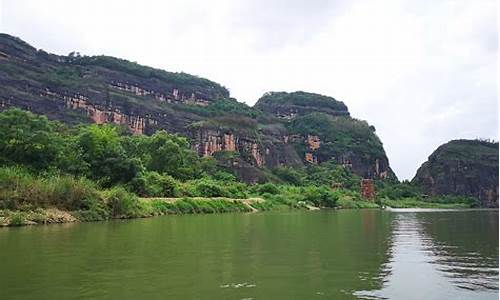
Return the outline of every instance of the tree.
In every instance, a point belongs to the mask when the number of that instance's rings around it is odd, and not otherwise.
[[[100,181],[102,185],[107,186],[122,182],[128,182],[140,172],[142,167],[141,162],[138,158],[133,158],[127,157],[125,150],[122,146],[120,137],[116,127],[111,125],[93,125],[82,127],[76,139],[77,146],[82,150],[83,158],[89,165],[89,172],[88,176],[92,178]]]
[[[10,109],[0,113],[0,163],[5,164],[21,164],[29,167],[35,170],[45,170],[55,164],[62,151],[63,140],[60,134],[56,131],[57,123],[49,121],[45,116],[37,116],[30,112],[23,111],[19,109]]]

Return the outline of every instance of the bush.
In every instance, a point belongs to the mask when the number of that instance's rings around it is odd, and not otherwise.
[[[281,167],[273,170],[273,174],[283,181],[289,184],[296,185],[302,185],[303,183],[303,174],[302,174],[295,169],[290,167]]]
[[[132,191],[133,191],[140,196],[147,197],[176,197],[179,193],[178,188],[179,182],[172,177],[168,175],[160,175],[159,173],[152,171],[147,171],[132,180],[130,184]]]
[[[247,191],[247,185],[243,183],[236,182],[232,182],[218,181],[206,178],[197,180],[191,181],[186,182],[182,187],[181,195],[182,194],[186,196],[197,197],[217,197],[240,198],[246,198],[247,196],[246,189]]]
[[[194,186],[194,195],[192,196],[207,197],[222,197],[226,196],[226,194],[223,189],[221,184],[217,183],[217,182],[205,179],[204,179],[197,181]]]
[[[111,189],[104,192],[104,196],[105,202],[112,216],[117,217],[133,217],[138,215],[139,209],[139,202],[137,196],[129,192],[124,188],[120,186],[116,186]]]
[[[267,183],[263,184],[254,186],[253,190],[258,194],[261,195],[268,193],[266,194],[273,194],[271,195],[279,194],[280,192],[279,188],[275,185],[271,183]]]
[[[354,200],[354,199],[349,197],[345,197],[338,200],[337,204],[341,207],[347,209],[351,209],[372,208],[379,208],[379,205],[374,202],[358,200]]]
[[[0,208],[17,209],[27,206],[45,207],[54,206],[63,209],[71,210],[88,209],[99,201],[99,194],[94,183],[86,179],[80,178],[76,178],[66,175],[52,175],[48,174],[41,178],[32,175],[24,169],[17,167],[5,167],[0,169]]]
[[[10,220],[10,225],[13,226],[20,226],[26,224],[27,214],[23,212],[14,212],[9,215]]]
[[[334,192],[328,188],[324,187],[319,187],[311,186],[304,189],[304,194],[303,201],[312,203],[316,206],[325,207],[335,207],[338,199],[338,193]]]

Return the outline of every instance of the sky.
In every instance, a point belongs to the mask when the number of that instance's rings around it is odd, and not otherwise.
[[[365,120],[374,125],[387,153],[391,166],[400,179],[411,179],[418,168],[439,145],[453,139],[464,138],[486,138],[498,140],[497,64],[498,60],[498,9],[496,0],[247,0],[213,0],[209,1],[177,0],[162,1],[94,0],[0,0],[0,31],[17,36],[36,47],[61,55],[77,50],[83,55],[111,55],[169,71],[183,71],[216,81],[229,89],[232,97],[251,106],[267,91],[307,91],[331,96],[346,103],[353,117]]]

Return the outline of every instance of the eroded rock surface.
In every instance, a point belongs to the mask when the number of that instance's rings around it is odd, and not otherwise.
[[[499,163],[498,159],[499,151],[499,144],[485,141],[471,140],[453,140],[439,147],[430,155],[428,159],[418,170],[412,182],[422,187],[427,195],[464,195],[476,197],[481,200],[482,207],[498,207],[498,181]]]

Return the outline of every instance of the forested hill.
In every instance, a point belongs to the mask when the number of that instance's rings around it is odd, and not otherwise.
[[[453,140],[438,147],[429,157],[428,161],[423,164],[418,170],[416,175],[412,182],[417,185],[422,186],[425,193],[432,196],[441,195],[463,195],[475,197],[481,200],[482,207],[498,207],[498,201],[499,193],[498,188],[499,176],[499,146],[498,142],[494,142],[478,140]]]
[[[2,110],[16,107],[73,125],[81,123],[115,124],[126,128],[130,134],[143,134],[150,135],[159,130],[164,130],[187,137],[191,147],[200,157],[215,157],[219,165],[245,182],[286,181],[308,172],[323,174],[322,168],[333,168],[340,167],[360,177],[379,179],[396,179],[374,127],[350,116],[346,104],[328,96],[304,92],[267,92],[257,103],[255,107],[250,107],[230,97],[229,92],[225,87],[207,79],[183,73],[174,73],[152,68],[109,56],[84,56],[73,52],[66,56],[55,55],[35,48],[18,38],[5,34],[0,34],[0,106]],[[326,180],[334,181],[331,177],[326,176]]]

